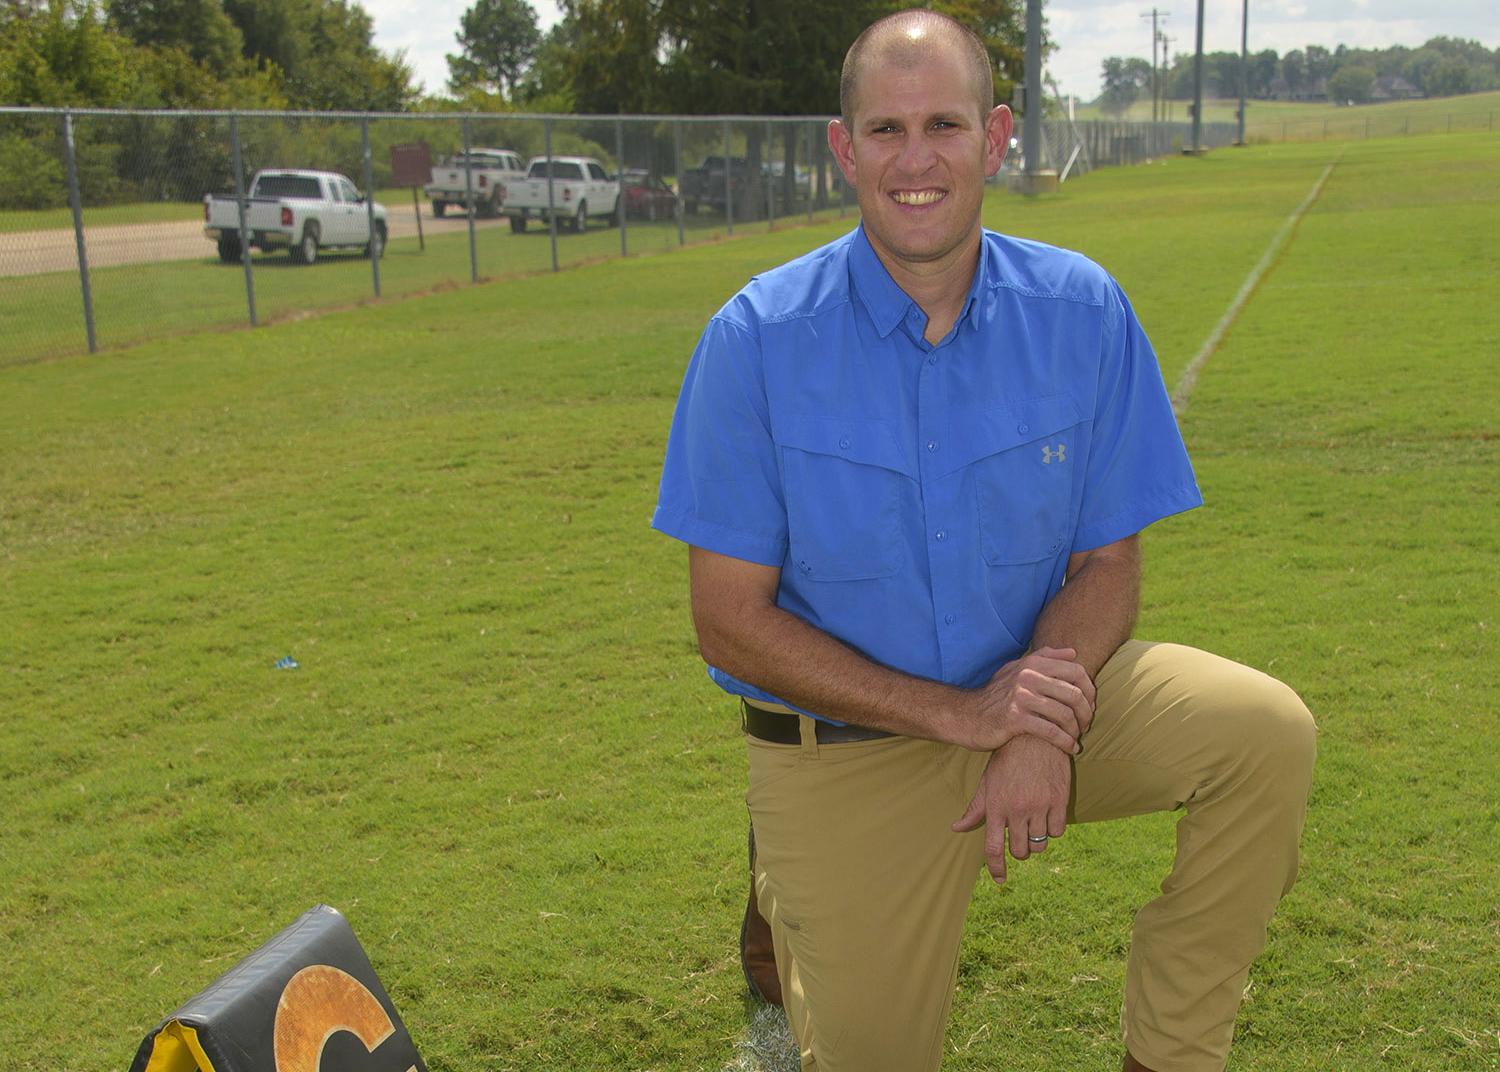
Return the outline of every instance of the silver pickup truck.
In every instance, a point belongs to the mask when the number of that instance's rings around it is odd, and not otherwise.
[[[387,237],[387,213],[380,203],[373,204],[373,228],[365,198],[348,178],[337,173],[305,170],[262,170],[254,176],[246,202],[245,226],[250,247],[266,251],[287,247],[294,262],[312,265],[323,248],[354,248],[378,257],[383,252]],[[241,231],[236,197],[209,195],[204,196],[205,235],[216,242],[219,260],[233,263],[241,258]]]
[[[525,178],[525,167],[520,154],[512,150],[476,147],[469,150],[467,154],[459,153],[432,169],[425,191],[431,201],[434,216],[442,217],[449,206],[463,208],[473,199],[476,215],[492,217],[498,215],[507,195],[507,186]]]
[[[621,184],[610,179],[599,161],[591,157],[555,156],[551,158],[551,196],[549,202],[548,157],[536,157],[531,160],[525,181],[509,185],[502,213],[510,219],[511,230],[518,233],[524,231],[529,220],[546,221],[554,217],[577,232],[584,232],[590,217],[607,216],[611,225],[616,223]]]

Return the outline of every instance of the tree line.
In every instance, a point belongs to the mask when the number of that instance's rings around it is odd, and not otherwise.
[[[417,84],[404,55],[384,53],[373,44],[373,21],[356,0],[0,0],[0,102],[22,105],[148,109],[285,110],[494,113],[496,120],[475,142],[539,151],[534,127],[500,119],[513,112],[625,114],[822,114],[835,110],[843,54],[856,34],[873,19],[910,5],[901,0],[561,0],[562,20],[543,33],[527,0],[475,0],[458,21],[447,85],[430,90]],[[192,199],[229,181],[229,152],[222,121],[141,119],[77,124],[77,156],[85,203]],[[0,208],[46,207],[67,203],[60,129],[54,121],[0,119]],[[323,166],[351,172],[361,159],[358,130],[351,124],[268,125],[244,120],[240,125],[246,166]],[[981,36],[994,62],[996,100],[1006,101],[1023,76],[1025,0],[930,0],[927,6],[960,20]],[[434,123],[431,130],[403,123],[409,140],[433,138],[435,151],[451,151],[456,125]],[[602,127],[566,136],[576,151],[603,147],[613,136]],[[758,128],[745,133],[743,151],[756,165],[769,151]],[[387,174],[384,149],[396,132],[381,130],[374,153],[377,186]],[[782,160],[796,157],[798,134],[786,129]]]
[[[1341,103],[1365,103],[1378,97],[1449,96],[1500,89],[1500,49],[1488,50],[1481,42],[1439,36],[1418,47],[1396,46],[1380,49],[1310,46],[1280,55],[1272,49],[1251,53],[1245,66],[1247,97],[1259,100],[1326,100]],[[1108,111],[1123,113],[1136,99],[1150,99],[1152,72],[1148,59],[1114,56],[1103,61],[1103,92],[1099,102]],[[1237,51],[1204,53],[1204,93],[1208,97],[1227,98],[1239,96],[1242,59]],[[1190,53],[1179,53],[1158,73],[1165,98],[1190,101],[1193,97],[1194,59]]]

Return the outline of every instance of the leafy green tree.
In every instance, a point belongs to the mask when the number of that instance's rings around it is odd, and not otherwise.
[[[1345,101],[1356,104],[1369,102],[1374,85],[1375,73],[1371,68],[1355,65],[1349,65],[1338,69],[1327,81],[1327,95],[1329,100],[1336,103]]]
[[[572,58],[578,47],[578,27],[576,18],[566,15],[542,36],[531,65],[523,76],[513,95],[515,100],[523,102],[532,110],[564,113],[576,110],[572,82]]]
[[[404,110],[414,102],[416,95],[411,68],[401,53],[386,55],[373,46],[373,21],[360,5],[346,0],[222,0],[226,13],[241,33],[245,57],[258,67],[273,66],[280,71],[285,95],[292,108],[316,110]]]
[[[179,49],[214,72],[223,75],[237,72],[241,65],[243,41],[239,30],[226,13],[220,0],[106,0],[109,26],[137,43],[146,47]]]
[[[1477,90],[1475,71],[1470,65],[1459,59],[1447,58],[1439,61],[1428,71],[1424,80],[1425,92],[1430,96],[1436,97],[1461,95],[1473,92]]]
[[[1124,114],[1139,97],[1150,89],[1152,70],[1149,62],[1135,57],[1125,58],[1114,56],[1105,59],[1102,63],[1103,92],[1101,98],[1101,105],[1105,111],[1118,116]]]
[[[513,96],[522,77],[533,61],[541,39],[535,10],[524,0],[477,0],[462,16],[460,31],[454,36],[462,51],[459,55],[448,54],[447,61],[450,72],[449,87],[457,92],[473,86]]]
[[[658,110],[661,97],[661,63],[659,57],[663,34],[659,14],[659,0],[563,0],[573,20],[574,45],[567,64],[575,107],[582,112],[615,113],[638,113]]]

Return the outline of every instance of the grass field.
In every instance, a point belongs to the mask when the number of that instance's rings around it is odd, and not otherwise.
[[[743,750],[729,706],[704,677],[690,630],[683,549],[647,530],[671,404],[701,322],[751,273],[841,232],[831,223],[248,330],[176,337],[108,354],[0,369],[0,779],[7,803],[0,858],[0,1048],[19,1069],[118,1070],[159,1018],[317,900],[347,913],[433,1070],[722,1069],[749,1016],[734,947],[743,896]],[[1322,727],[1301,882],[1283,905],[1243,1007],[1231,1070],[1500,1069],[1500,1026],[1494,987],[1500,931],[1500,773],[1496,759],[1500,356],[1497,139],[1455,137],[1258,148],[1094,173],[1036,201],[991,195],[989,224],[1085,249],[1122,280],[1174,381],[1284,219],[1340,151],[1329,186],[1200,378],[1183,423],[1208,506],[1151,529],[1140,635],[1196,643],[1276,673],[1300,690]],[[1171,816],[1071,829],[1064,844],[974,897],[945,1069],[1111,1069],[1129,914],[1151,896],[1170,858]]]
[[[1496,131],[1496,120],[1500,118],[1500,91],[1452,97],[1386,102],[1351,107],[1324,102],[1250,101],[1247,106],[1247,137],[1253,141],[1310,140],[1322,137],[1326,131],[1330,140],[1429,133]],[[1204,121],[1235,123],[1239,99],[1209,99],[1204,102]],[[1149,98],[1134,102],[1121,118],[1134,122],[1150,122],[1152,109]],[[1187,102],[1171,101],[1167,118],[1182,122],[1190,121]],[[1079,119],[1115,119],[1096,105],[1089,105],[1076,112]]]

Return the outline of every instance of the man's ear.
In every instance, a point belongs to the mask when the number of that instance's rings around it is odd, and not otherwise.
[[[1009,108],[1003,104],[992,108],[985,121],[986,153],[987,175],[992,176],[1000,169],[1008,150],[1013,129],[1013,118]]]
[[[839,118],[828,123],[828,145],[849,187],[857,187],[855,165],[852,141],[852,134]]]

